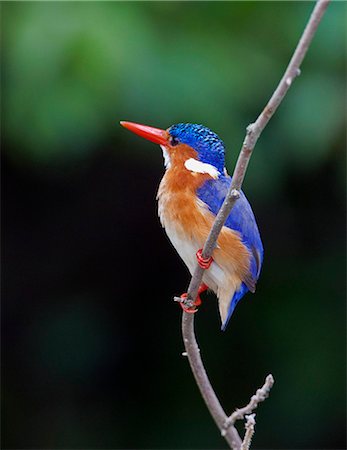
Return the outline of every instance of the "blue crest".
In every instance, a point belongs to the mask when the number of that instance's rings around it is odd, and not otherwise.
[[[224,156],[225,152],[224,142],[215,133],[205,126],[197,124],[184,123],[180,123],[170,127],[168,131],[170,135],[181,143],[188,145],[194,149],[198,154],[199,160],[212,165],[217,168],[218,171],[222,173],[224,168],[225,158]]]

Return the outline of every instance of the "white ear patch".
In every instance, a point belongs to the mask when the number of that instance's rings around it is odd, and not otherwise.
[[[209,174],[212,178],[217,179],[219,178],[220,173],[216,168],[216,167],[210,164],[204,163],[193,158],[189,158],[191,159],[186,160],[184,164],[187,170],[192,171],[190,172],[200,173],[204,174],[205,173]]]
[[[164,164],[165,168],[169,168],[171,166],[171,162],[170,157],[167,151],[165,146],[164,145],[160,145],[161,148],[163,153],[164,160]]]

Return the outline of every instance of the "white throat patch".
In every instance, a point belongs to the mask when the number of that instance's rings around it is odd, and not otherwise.
[[[212,165],[207,163],[204,163],[193,158],[189,158],[191,159],[186,160],[184,164],[187,170],[192,171],[190,172],[200,173],[204,174],[205,173],[209,174],[212,178],[217,179],[219,178],[220,173],[215,166]]]
[[[164,165],[166,169],[170,167],[171,166],[171,162],[170,157],[165,146],[164,145],[160,145],[161,148],[163,153],[164,161]]]

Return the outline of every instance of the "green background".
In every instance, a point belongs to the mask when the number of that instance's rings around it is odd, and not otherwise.
[[[227,166],[231,173],[247,127],[262,110],[282,75],[314,5],[310,2],[1,2],[2,54],[2,159],[3,231],[2,448],[226,448],[198,393],[186,360],[181,356],[180,309],[170,299],[187,288],[190,276],[166,239],[156,217],[155,193],[163,172],[161,150],[120,128],[118,120],[128,120],[165,128],[176,122],[203,123],[219,134],[227,146]],[[209,375],[227,412],[244,405],[270,371],[277,380],[270,397],[258,410],[254,448],[345,448],[345,197],[346,3],[334,1],[329,7],[295,83],[259,140],[243,186],[256,214],[265,247],[264,268],[255,296],[248,294],[239,305],[225,333],[221,333],[215,298],[207,295],[196,317],[198,338]]]

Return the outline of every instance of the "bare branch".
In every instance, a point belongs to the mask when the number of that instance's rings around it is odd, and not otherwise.
[[[279,84],[265,107],[255,122],[247,127],[247,132],[233,173],[231,186],[206,240],[202,254],[205,259],[210,257],[216,245],[219,234],[236,201],[239,197],[239,194],[253,150],[263,130],[279,106],[296,77],[300,74],[300,67],[330,0],[318,0],[287,68]],[[182,331],[185,348],[195,379],[206,404],[218,427],[222,432],[230,447],[239,450],[242,442],[232,422],[225,430],[225,423],[228,419],[221,406],[209,381],[201,359],[194,333],[194,314],[182,313]],[[195,301],[202,279],[204,270],[197,265],[189,285],[187,299]]]
[[[265,107],[255,122],[247,127],[247,132],[233,173],[231,186],[205,243],[202,254],[203,258],[208,258],[211,256],[221,230],[235,203],[239,197],[239,191],[242,185],[253,150],[259,138],[261,133],[279,106],[296,77],[300,74],[300,66],[316,31],[319,23],[330,1],[331,0],[318,0],[287,68],[279,84]],[[198,264],[189,285],[188,294],[193,300],[197,297],[197,292],[202,280],[203,270]]]
[[[213,389],[208,377],[201,359],[200,352],[195,336],[193,314],[183,313],[182,322],[182,333],[184,337],[184,343],[189,362],[194,376],[203,398],[209,410],[219,429],[222,430],[224,424],[227,419],[227,417]],[[240,449],[242,442],[234,425],[230,424],[226,430],[224,436],[231,449]]]

